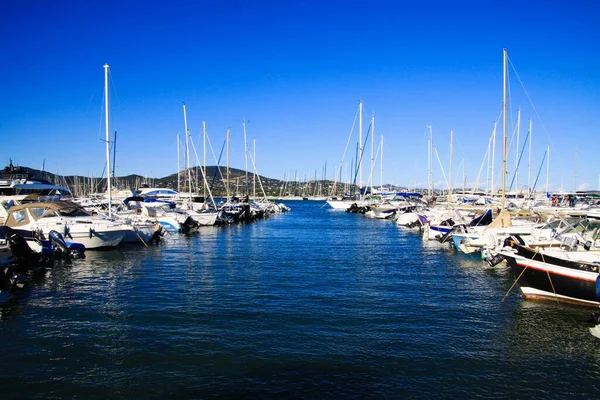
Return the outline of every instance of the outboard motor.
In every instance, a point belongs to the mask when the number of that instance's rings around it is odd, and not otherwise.
[[[149,241],[149,243],[158,243],[163,236],[165,235],[166,231],[160,224],[161,223],[156,223],[153,227],[153,232],[152,236]]]
[[[188,231],[194,229],[198,227],[198,223],[191,217],[187,217],[183,224],[183,225]]]
[[[465,226],[461,224],[462,225],[455,225],[446,233],[441,236],[436,237],[437,240],[441,243],[443,243],[448,242],[452,240],[453,233],[457,232],[462,233],[466,232],[466,228]]]
[[[54,230],[49,231],[49,239],[53,247],[55,256],[59,257],[68,258],[81,258],[84,256],[85,246],[82,244],[77,243],[73,243],[67,244],[65,241],[63,236],[58,232]]]
[[[489,256],[485,258],[485,260],[491,268],[497,265],[504,260],[504,256],[500,254],[492,255],[491,253]]]
[[[56,231],[52,229],[49,233],[49,239],[53,246],[57,249],[65,253],[66,254],[68,254],[69,249],[62,235]]]
[[[12,253],[18,258],[28,259],[34,256],[35,252],[30,248],[25,239],[21,236],[13,232],[6,234],[6,240]]]
[[[0,270],[0,289],[5,290],[9,293],[13,294],[24,287],[23,279],[21,275],[15,271],[12,266],[6,266]]]

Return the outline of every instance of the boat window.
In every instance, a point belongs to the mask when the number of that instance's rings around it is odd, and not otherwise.
[[[547,223],[547,225],[550,229],[551,228],[555,230],[558,230],[559,227],[562,223],[563,222],[559,219],[552,221]]]
[[[82,216],[89,216],[89,214],[82,209],[73,207],[71,208],[65,208],[58,210],[57,211],[58,215],[61,216],[75,217]]]
[[[44,213],[46,210],[46,208],[40,207],[32,207],[34,208],[30,208],[30,211],[33,216],[35,219],[39,219]]]
[[[15,221],[19,223],[27,220],[27,218],[25,210],[21,210],[13,212],[13,217],[15,220]]]

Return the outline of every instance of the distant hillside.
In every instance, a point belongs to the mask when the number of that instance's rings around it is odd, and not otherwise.
[[[255,185],[257,195],[262,194],[261,185],[268,196],[290,195],[294,196],[311,195],[319,192],[323,195],[328,195],[334,182],[328,180],[301,182],[287,182],[258,175]],[[106,178],[86,177],[75,175],[64,176],[27,167],[21,167],[25,172],[33,175],[39,179],[44,179],[54,183],[69,187],[75,196],[81,196],[92,193],[106,191]],[[161,187],[177,189],[178,185],[178,174],[175,173],[161,178],[147,178],[137,174],[113,177],[112,184],[115,188],[124,189],[138,189],[142,187]],[[232,194],[252,194],[254,189],[254,175],[248,171],[248,181],[246,186],[246,172],[235,168],[229,168],[229,189]],[[227,170],[223,167],[208,166],[206,172],[207,182],[214,195],[219,196],[226,195],[225,181],[227,181]],[[204,185],[200,168],[196,167],[180,172],[179,177],[180,191],[188,191],[188,175],[192,178],[192,191],[203,192]],[[338,185],[342,190],[342,185]]]
[[[330,194],[334,183],[329,180],[314,180],[305,182],[293,181],[284,181],[257,175],[255,186],[256,193],[259,197],[262,192],[260,182],[267,196],[304,196],[317,195],[326,196]],[[19,167],[26,173],[31,174],[39,179],[44,179],[54,183],[69,187],[75,196],[84,196],[93,193],[104,192],[106,188],[106,179],[73,175],[63,176],[27,167]],[[118,189],[132,189],[136,190],[142,187],[160,187],[178,189],[178,174],[175,173],[161,178],[148,178],[136,174],[113,177],[112,186]],[[248,181],[246,186],[246,171],[230,167],[228,180],[230,193],[236,195],[254,194],[254,175],[248,171]],[[225,196],[227,192],[224,181],[227,181],[227,169],[223,167],[208,166],[206,171],[208,185],[215,196]],[[191,176],[192,186],[192,191],[203,193],[204,187],[200,167],[194,167],[179,173],[179,183],[180,191],[188,192],[188,176]],[[344,188],[343,184],[338,183],[336,186],[338,195],[342,194]],[[386,185],[392,190],[404,191],[409,189]]]

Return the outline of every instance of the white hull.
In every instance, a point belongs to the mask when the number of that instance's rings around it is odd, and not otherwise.
[[[344,211],[348,209],[352,204],[352,202],[345,201],[339,200],[328,200],[327,203],[332,209],[336,210],[340,210]]]
[[[61,233],[66,241],[83,244],[86,249],[93,249],[105,247],[115,247],[121,242],[130,229],[129,225],[117,223],[109,220],[95,219],[89,219],[85,220],[70,220],[41,223],[37,222],[22,228],[40,232],[43,238],[47,239],[51,230]]]
[[[595,327],[589,329],[591,334],[597,338],[599,338],[600,340],[600,325],[596,325]]]
[[[416,213],[408,212],[410,213],[405,213],[397,215],[396,220],[396,224],[400,226],[410,227],[419,226],[420,226],[420,224],[418,216]]]
[[[197,212],[189,211],[190,216],[192,217],[194,221],[195,221],[201,226],[211,226],[215,225],[216,222],[219,214],[218,212],[213,212],[201,213]]]
[[[150,241],[153,237],[155,233],[155,226],[151,224],[142,225],[132,226],[131,231],[130,229],[120,243],[138,243],[142,242],[146,243]]]
[[[561,303],[569,303],[577,305],[581,305],[593,307],[600,307],[600,302],[590,301],[571,297],[544,291],[529,287],[521,287],[521,291],[523,295],[526,299],[539,300],[560,300]]]

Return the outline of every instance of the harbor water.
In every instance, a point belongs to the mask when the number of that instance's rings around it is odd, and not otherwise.
[[[3,399],[106,398],[148,399],[183,398],[357,398],[550,398],[600,398],[600,341],[589,334],[591,309],[521,299],[516,285],[503,302],[516,277],[502,264],[492,268],[476,257],[458,254],[447,244],[424,242],[418,232],[405,230],[390,222],[326,209],[323,202],[299,201],[287,203],[293,211],[248,224],[206,228],[191,236],[168,235],[160,245],[123,247],[105,251],[88,251],[85,259],[58,265],[29,277],[27,289],[21,296],[0,305],[0,379]]]

